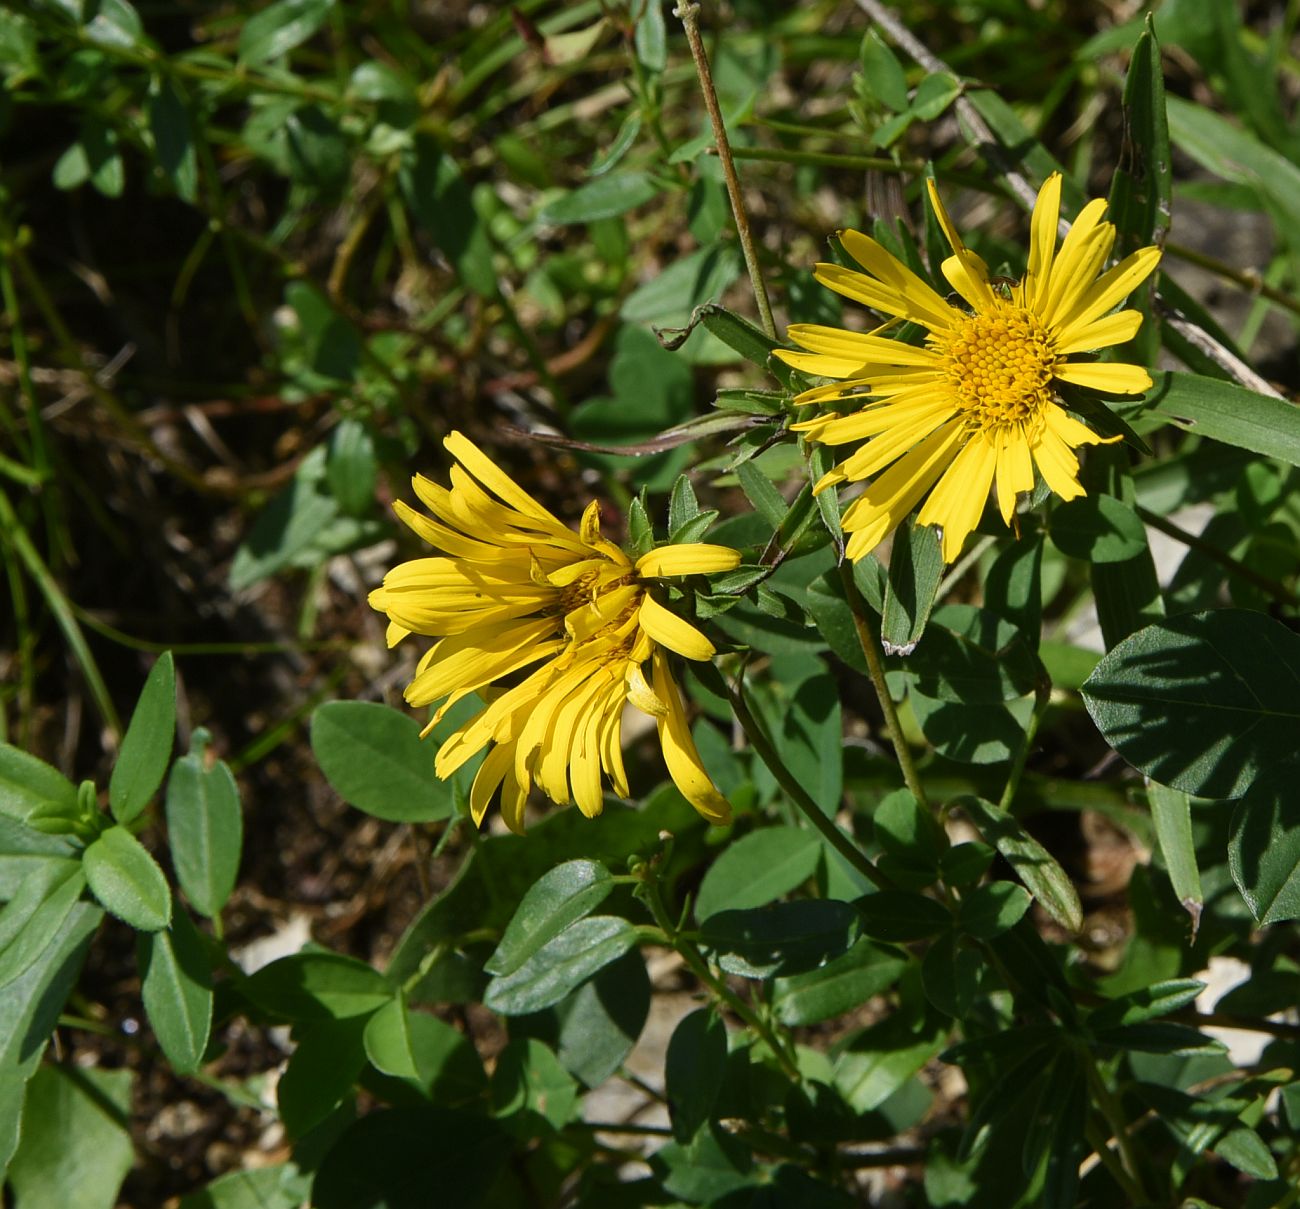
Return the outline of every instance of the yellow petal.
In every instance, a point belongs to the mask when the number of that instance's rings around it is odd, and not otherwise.
[[[950,402],[944,402],[911,412],[851,455],[838,469],[845,478],[856,481],[872,476],[904,454],[921,440],[943,424],[955,410]]]
[[[791,324],[787,330],[787,337],[812,352],[837,356],[863,364],[905,365],[935,368],[939,357],[931,350],[870,334],[813,324]]]
[[[996,481],[999,506],[1004,522],[1009,525],[1014,514],[1018,494],[1032,490],[1034,485],[1033,464],[1028,440],[1022,430],[1000,429],[1001,441],[998,450]]]
[[[471,816],[476,825],[480,827],[491,802],[513,762],[513,745],[498,745],[488,752],[476,775],[471,788],[470,799]]]
[[[1086,205],[1074,222],[1054,260],[1050,273],[1038,298],[1036,308],[1040,317],[1049,327],[1053,326],[1054,318],[1068,313],[1092,283],[1110,253],[1115,237],[1115,227],[1102,219],[1106,210],[1106,201],[1095,199]]]
[[[1077,385],[1097,390],[1109,394],[1132,395],[1142,394],[1151,388],[1152,380],[1148,372],[1141,367],[1123,363],[1073,363],[1067,362],[1058,366],[1054,372],[1056,378]]]
[[[986,504],[997,463],[997,448],[987,432],[976,432],[957,455],[935,487],[918,515],[917,523],[942,526],[942,557],[947,564],[955,561],[970,533],[978,523]]]
[[[875,240],[860,232],[850,229],[839,231],[837,237],[843,249],[896,297],[900,309],[887,312],[915,320],[934,330],[944,330],[952,324],[953,310],[933,288]]]
[[[773,352],[779,359],[796,370],[813,376],[837,379],[843,379],[855,376],[865,363],[860,359],[782,349],[777,349]]]
[[[1032,448],[1033,458],[1044,479],[1053,492],[1063,499],[1068,500],[1084,495],[1084,490],[1077,479],[1079,461],[1070,448],[1049,426],[1045,425],[1040,431]]]
[[[985,312],[991,310],[996,306],[996,301],[988,281],[987,269],[982,260],[969,252],[946,258],[941,266],[941,272],[959,295],[968,302],[975,311]]]
[[[625,674],[625,684],[628,700],[644,713],[656,718],[661,718],[667,715],[667,706],[655,693],[645,678],[641,664],[631,661]]]
[[[929,287],[921,283],[922,290],[901,291],[876,281],[866,275],[839,265],[820,263],[815,266],[814,275],[817,281],[843,296],[848,297],[884,314],[919,322],[934,330],[945,330],[953,325],[953,310]]]
[[[1032,310],[1036,309],[1050,276],[1057,237],[1062,179],[1061,173],[1053,172],[1044,183],[1038,194],[1031,220],[1030,247],[1026,275],[1023,284],[1025,306]]]
[[[1058,337],[1054,342],[1055,351],[1063,357],[1072,353],[1092,351],[1124,343],[1133,338],[1141,327],[1143,315],[1137,310],[1124,310],[1086,324],[1072,324],[1068,329],[1068,338]]]
[[[698,661],[710,659],[715,653],[715,647],[699,630],[664,607],[647,594],[642,601],[639,613],[639,624],[654,641],[687,658]]]
[[[516,484],[468,439],[458,431],[453,431],[444,440],[444,447],[481,483],[508,505],[524,515],[545,523],[547,527],[565,528],[557,518]]]
[[[1071,306],[1059,308],[1052,324],[1060,341],[1066,344],[1073,343],[1077,329],[1090,324],[1122,301],[1156,269],[1161,257],[1161,251],[1153,246],[1135,251],[1083,290]]]
[[[667,715],[658,721],[659,738],[670,776],[687,801],[710,823],[721,825],[729,821],[731,816],[731,805],[714,786],[705,770],[687,724],[682,704],[663,653],[656,650],[653,662],[653,677],[656,694],[667,704]]]
[[[643,577],[657,577],[712,573],[734,569],[740,562],[741,556],[739,552],[728,547],[705,543],[685,543],[657,548],[642,556],[635,565],[636,572]]]
[[[964,426],[960,420],[952,420],[931,434],[867,486],[866,490],[850,504],[843,517],[844,529],[852,534],[845,550],[851,559],[860,559],[872,550],[911,510],[949,464],[964,439]]]

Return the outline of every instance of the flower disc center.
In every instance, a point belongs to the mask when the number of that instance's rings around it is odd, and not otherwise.
[[[945,373],[959,406],[979,429],[1031,423],[1055,399],[1050,385],[1059,359],[1050,336],[1036,315],[1020,307],[1003,305],[995,310],[971,315],[951,334],[934,343],[945,360]]]

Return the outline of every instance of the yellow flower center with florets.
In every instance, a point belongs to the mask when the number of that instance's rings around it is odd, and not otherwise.
[[[987,430],[1009,425],[1032,424],[1055,399],[1051,384],[1059,359],[1050,335],[1037,315],[1021,307],[1005,305],[993,310],[970,315],[953,332],[931,337],[931,346],[943,357],[945,377],[972,427]]]

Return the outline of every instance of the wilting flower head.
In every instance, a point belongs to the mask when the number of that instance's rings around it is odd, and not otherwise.
[[[1069,360],[1072,355],[1124,343],[1137,334],[1141,313],[1111,310],[1154,270],[1161,252],[1153,246],[1137,250],[1103,274],[1116,235],[1100,199],[1087,204],[1059,248],[1055,247],[1062,177],[1054,173],[1042,187],[1033,212],[1027,272],[1018,284],[991,283],[986,264],[962,243],[931,181],[927,182],[933,207],[953,252],[940,269],[964,305],[952,305],[873,239],[857,231],[841,231],[840,244],[867,272],[819,263],[815,275],[822,284],[885,315],[917,323],[928,330],[924,346],[821,325],[791,325],[788,336],[809,352],[777,352],[795,368],[843,382],[801,393],[796,403],[826,403],[860,397],[865,405],[847,414],[835,411],[792,426],[814,440],[834,445],[867,441],[816,484],[818,492],[845,481],[871,480],[842,516],[849,556],[857,560],[872,550],[929,493],[917,522],[941,526],[943,558],[951,563],[978,522],[993,483],[1003,520],[1010,525],[1018,494],[1034,488],[1036,466],[1049,488],[1065,500],[1082,495],[1075,448],[1104,440],[1067,413],[1057,397],[1056,383],[1068,383],[1118,395],[1140,394],[1152,386],[1147,371],[1136,365]]]
[[[590,818],[602,809],[602,773],[619,796],[629,797],[621,745],[622,714],[628,701],[655,718],[669,774],[684,795],[709,822],[726,822],[730,807],[708,778],[690,734],[667,652],[705,661],[716,652],[706,636],[659,601],[653,591],[663,577],[729,570],[739,564],[739,552],[718,545],[684,544],[660,547],[634,560],[600,534],[599,505],[592,501],[575,533],[512,481],[464,436],[454,432],[443,443],[454,458],[450,490],[417,475],[412,486],[432,518],[397,502],[398,516],[443,554],[395,566],[369,598],[372,606],[388,615],[390,647],[412,632],[439,639],[421,660],[404,696],[413,707],[439,704],[425,733],[462,697],[478,691],[490,704],[446,740],[436,755],[436,773],[446,778],[484,747],[490,748],[473,782],[469,805],[478,824],[499,789],[503,817],[512,830],[521,831],[524,806],[533,784],[558,804],[573,802]]]

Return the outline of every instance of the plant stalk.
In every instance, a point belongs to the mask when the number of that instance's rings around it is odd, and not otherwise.
[[[907,787],[921,807],[928,808],[929,803],[900,723],[896,706],[888,690],[882,662],[882,652],[877,635],[866,613],[864,603],[854,580],[850,563],[842,560],[839,569],[847,600],[868,669],[868,673],[880,704],[886,728],[893,746]]]
[[[818,805],[784,763],[745,701],[742,687],[728,685],[728,694],[736,719],[755,750],[781,786],[821,836],[859,872],[879,889],[889,888],[892,883]]]
[[[700,82],[701,88],[712,126],[717,151],[722,165],[732,212],[763,328],[768,336],[775,339],[776,330],[765,285],[758,262],[756,250],[744,202],[740,183],[713,81],[706,51],[699,30],[699,5],[691,0],[683,0],[673,12],[682,21]]]

